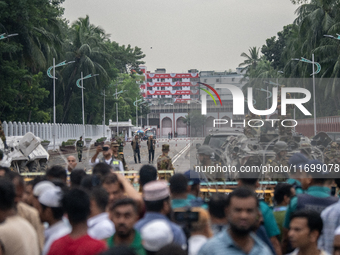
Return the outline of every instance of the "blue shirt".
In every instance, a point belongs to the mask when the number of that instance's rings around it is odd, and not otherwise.
[[[250,234],[254,241],[254,244],[250,252],[247,254],[237,246],[227,231],[227,230],[221,232],[217,235],[213,237],[209,240],[203,246],[198,253],[198,255],[221,255],[225,254],[229,255],[272,255],[272,253],[268,247],[253,233]]]
[[[138,231],[140,232],[141,228],[148,223],[156,219],[159,219],[167,221],[170,226],[174,236],[174,238],[173,242],[182,246],[183,245],[187,246],[186,245],[186,238],[184,233],[180,226],[172,222],[165,216],[159,213],[153,212],[146,212],[143,218],[138,221],[135,225],[134,228]]]

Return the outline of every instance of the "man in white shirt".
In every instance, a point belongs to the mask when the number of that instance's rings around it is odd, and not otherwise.
[[[90,217],[87,222],[88,228],[88,234],[93,238],[98,240],[102,240],[111,237],[115,232],[115,228],[113,222],[109,218],[109,214],[105,211],[108,204],[108,194],[105,189],[99,187],[95,188],[91,191],[90,198],[90,210],[91,212]]]
[[[89,163],[92,167],[96,164],[100,162],[106,163],[112,167],[114,171],[124,171],[124,169],[122,161],[119,160],[114,157],[113,158],[113,154],[112,150],[109,145],[105,144],[107,145],[101,146],[97,146],[96,152],[92,158],[90,159]],[[100,160],[98,157],[98,156],[102,151],[103,156]]]

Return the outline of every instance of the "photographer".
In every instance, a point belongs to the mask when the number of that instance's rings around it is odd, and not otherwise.
[[[104,146],[97,146],[97,148],[96,152],[89,162],[90,165],[93,166],[98,163],[105,163],[111,166],[114,170],[115,171],[124,171],[123,163],[119,160],[114,157],[113,154],[112,150],[109,145],[105,144]],[[102,151],[103,156],[100,160],[98,157],[98,156]]]

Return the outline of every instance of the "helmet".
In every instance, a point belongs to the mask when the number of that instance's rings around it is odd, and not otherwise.
[[[274,152],[278,153],[282,151],[286,151],[288,147],[287,143],[283,141],[279,141],[275,143],[274,147],[273,151],[274,149]]]
[[[340,138],[338,138],[334,141],[337,143],[340,143]]]
[[[200,154],[206,155],[210,156],[213,152],[213,151],[210,146],[204,145],[201,146],[197,149],[197,153]]]

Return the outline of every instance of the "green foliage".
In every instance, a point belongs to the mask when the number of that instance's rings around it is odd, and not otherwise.
[[[82,123],[81,90],[76,86],[76,82],[81,76],[82,71],[84,76],[91,74],[100,74],[96,77],[84,80],[85,124],[102,124],[103,114],[103,90],[106,94],[106,123],[115,117],[114,103],[119,102],[119,120],[127,120],[134,115],[133,101],[136,97],[140,98],[138,82],[138,66],[144,63],[142,60],[145,56],[139,47],[125,46],[109,40],[108,36],[103,28],[91,24],[89,16],[79,19],[70,25],[62,16],[64,9],[60,6],[65,0],[32,0],[28,1],[20,0],[0,1],[0,33],[18,33],[18,36],[0,41],[0,119],[10,121],[53,122],[53,80],[47,77],[46,72],[47,68],[51,66],[54,57],[57,64],[64,60],[76,62],[65,66],[56,68],[56,121],[60,123]],[[123,81],[118,87],[128,89],[128,93],[121,94],[117,101],[112,97],[116,88],[115,84],[119,76]]]

